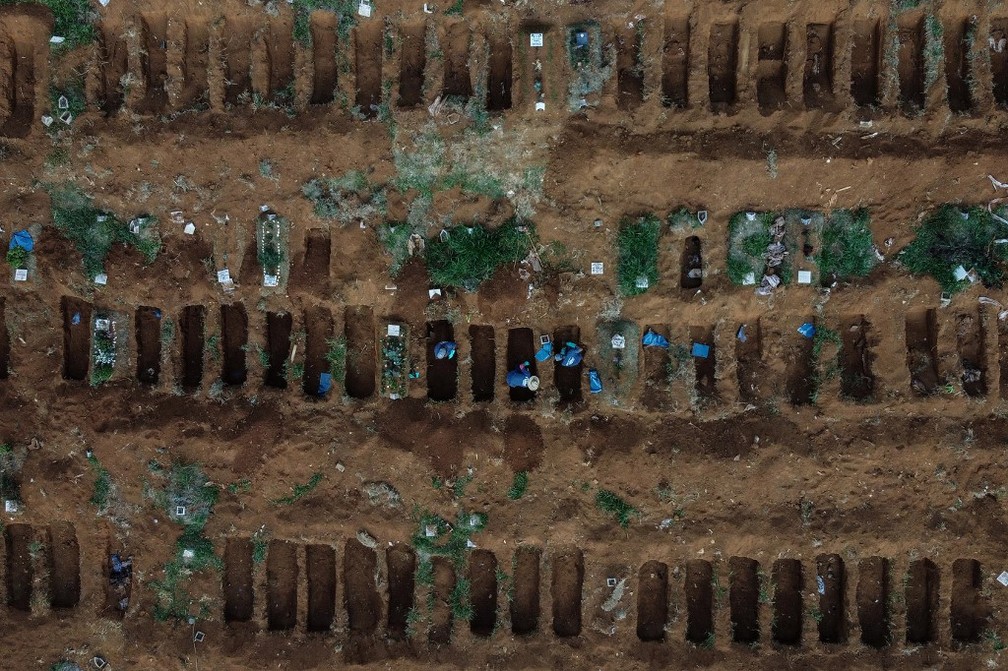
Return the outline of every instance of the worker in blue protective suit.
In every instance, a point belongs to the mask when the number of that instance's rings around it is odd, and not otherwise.
[[[518,365],[516,369],[508,372],[506,376],[506,380],[509,387],[516,388],[525,387],[532,391],[536,391],[539,386],[539,378],[531,373],[528,360]]]
[[[456,354],[457,346],[455,342],[447,341],[441,341],[434,345],[434,355],[437,360],[453,359]]]
[[[554,360],[564,367],[576,367],[583,361],[583,348],[579,347],[576,343],[568,341],[564,345],[562,349],[554,356]]]

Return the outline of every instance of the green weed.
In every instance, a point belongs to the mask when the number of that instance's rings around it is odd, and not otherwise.
[[[341,384],[345,378],[347,346],[345,336],[338,336],[338,337],[327,340],[327,351],[325,357],[329,367],[329,371],[333,379]]]
[[[965,208],[946,203],[927,216],[916,230],[916,238],[899,255],[900,262],[915,275],[931,275],[947,293],[955,293],[969,286],[968,280],[957,281],[953,271],[960,265],[967,270],[974,269],[986,287],[1000,288],[1004,283],[1008,253],[1008,246],[994,241],[1008,237],[1008,225],[998,221],[986,209],[978,207]]]
[[[745,212],[738,212],[732,216],[729,222],[729,242],[727,268],[729,278],[734,284],[742,285],[746,277],[751,273],[757,283],[766,269],[766,251],[772,240],[769,230],[776,215],[771,212],[758,212],[754,220],[749,220]]]
[[[103,467],[98,459],[93,454],[87,458],[95,474],[95,480],[93,486],[92,494],[89,501],[93,505],[98,509],[99,515],[107,512],[113,491],[113,485],[110,474],[107,469]]]
[[[832,212],[827,218],[821,233],[821,253],[817,261],[822,275],[837,280],[866,276],[877,264],[871,230],[869,226],[869,215],[867,209],[851,210],[844,209]]]
[[[596,494],[595,501],[596,507],[603,511],[611,514],[616,517],[621,527],[628,528],[631,518],[639,516],[639,511],[613,492],[605,489],[600,489]]]
[[[517,500],[523,497],[526,491],[528,484],[528,475],[527,471],[519,471],[514,474],[512,484],[507,493],[508,498],[511,500]]]
[[[293,0],[292,7],[294,13],[293,38],[304,46],[310,46],[312,41],[310,17],[313,11],[329,11],[335,13],[337,17],[337,31],[340,39],[344,41],[348,39],[357,21],[357,9],[358,3],[354,0]]]
[[[634,220],[626,219],[621,223],[618,238],[618,280],[621,292],[626,296],[634,296],[645,292],[658,281],[658,245],[661,232],[661,221],[653,215],[649,214]]]
[[[81,255],[86,273],[92,278],[104,271],[104,262],[112,246],[117,243],[133,246],[142,252],[147,263],[151,263],[161,250],[160,236],[145,233],[135,234],[130,231],[127,223],[120,220],[115,215],[103,212],[95,207],[91,198],[71,184],[58,185],[45,185],[51,199],[53,224],[67,239],[73,243]]]
[[[398,274],[409,258],[409,251],[408,242],[414,230],[405,222],[383,222],[378,229],[379,241],[392,258],[390,266],[390,273],[393,277]]]
[[[163,621],[171,619],[184,620],[193,615],[192,609],[196,600],[190,594],[187,587],[187,579],[195,573],[209,569],[220,571],[223,565],[221,560],[215,553],[211,541],[202,535],[201,529],[187,527],[176,543],[176,553],[172,560],[165,565],[162,578],[149,581],[149,585],[154,593],[154,604],[153,613],[156,620]],[[204,618],[205,605],[201,611],[194,614]],[[189,552],[192,556],[186,557]]]
[[[273,500],[273,505],[290,505],[295,503],[303,497],[313,491],[320,484],[324,477],[322,473],[316,471],[306,483],[297,484],[293,487],[290,495]]]
[[[219,496],[218,490],[209,480],[198,464],[174,464],[168,475],[168,480],[163,492],[157,501],[170,517],[194,532],[202,530],[210,516]],[[184,514],[178,514],[183,507]]]
[[[6,259],[7,263],[14,269],[25,268],[30,257],[30,252],[20,246],[16,246],[7,250]]]
[[[488,229],[481,226],[460,226],[449,229],[446,242],[437,237],[428,240],[425,249],[425,257],[431,280],[436,285],[460,287],[473,292],[483,282],[490,278],[498,267],[524,259],[535,239],[535,232],[531,224],[519,224],[515,218],[495,229]]]

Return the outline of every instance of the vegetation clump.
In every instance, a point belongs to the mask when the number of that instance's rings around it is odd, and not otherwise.
[[[874,268],[877,263],[872,235],[869,225],[869,215],[867,209],[851,210],[844,209],[832,212],[826,220],[821,231],[821,252],[818,261],[821,274],[825,279],[840,280],[865,276]]]
[[[658,247],[662,222],[655,216],[649,214],[634,220],[628,219],[621,222],[618,238],[618,280],[621,293],[626,296],[635,296],[645,292],[658,281]]]
[[[736,285],[753,284],[758,283],[766,268],[766,252],[772,241],[770,229],[776,215],[772,212],[753,213],[739,212],[732,216],[729,222],[729,230],[727,272],[730,280]]]
[[[364,173],[353,169],[340,177],[328,178],[315,178],[302,185],[302,194],[313,203],[315,215],[324,220],[335,220],[345,225],[352,222],[369,219],[376,215],[384,213],[386,208],[386,200],[384,188],[372,186]]]
[[[119,243],[132,246],[139,250],[148,264],[155,260],[161,249],[161,239],[151,228],[153,223],[151,218],[145,218],[145,223],[137,232],[131,231],[129,225],[114,215],[96,208],[91,198],[73,185],[49,185],[48,190],[51,199],[53,224],[77,249],[81,254],[86,273],[92,278],[104,272],[104,262],[113,245]]]
[[[333,12],[337,18],[337,32],[340,39],[344,41],[349,37],[357,21],[357,12],[358,4],[356,0],[292,0],[291,4],[294,13],[293,38],[304,46],[311,46],[312,42],[311,23],[311,14],[316,11],[326,11]]]
[[[615,493],[609,490],[601,489],[596,494],[595,501],[596,505],[599,509],[612,515],[616,518],[620,526],[624,528],[628,527],[632,517],[640,515],[636,508],[629,504]]]
[[[514,474],[512,484],[507,493],[508,498],[511,500],[517,500],[523,497],[526,492],[528,484],[528,471],[519,471]]]
[[[426,241],[425,256],[431,280],[434,284],[464,288],[468,291],[475,291],[481,283],[489,279],[500,266],[518,262],[525,258],[534,242],[534,229],[531,224],[521,224],[514,218],[494,230],[479,226],[458,226],[446,230],[446,234]]]
[[[899,255],[900,262],[915,275],[931,275],[946,292],[953,293],[969,287],[969,278],[956,279],[956,271],[960,266],[966,271],[973,270],[986,287],[1000,288],[1004,282],[1008,257],[1008,244],[997,241],[1008,238],[1008,225],[999,220],[984,208],[946,204],[926,216],[916,230],[916,237]]]

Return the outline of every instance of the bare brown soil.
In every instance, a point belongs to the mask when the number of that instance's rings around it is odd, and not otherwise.
[[[287,3],[115,0],[97,12],[95,45],[65,53],[49,48],[50,17],[22,5],[0,9],[0,162],[3,244],[22,226],[40,230],[28,282],[0,273],[0,438],[19,465],[20,511],[2,515],[4,667],[47,669],[64,657],[85,667],[99,653],[115,668],[441,668],[978,669],[1004,666],[1004,562],[1008,372],[1008,327],[980,295],[1008,303],[1004,289],[972,286],[941,307],[941,288],[895,264],[921,214],[943,202],[984,203],[997,196],[986,175],[1004,180],[1008,50],[989,47],[1008,37],[1008,11],[998,4],[939,0],[899,13],[891,2],[803,2],[463,3],[461,15],[388,0],[343,36],[332,12],[312,14],[310,47],[290,39],[295,17]],[[727,222],[734,211],[791,209],[868,208],[881,263],[868,277],[827,287],[790,285],[766,300],[726,277]],[[395,277],[377,232],[384,220],[419,218],[428,233],[475,220],[495,227],[527,205],[542,245],[564,244],[564,261],[537,273],[527,264],[506,264],[475,292],[446,287],[443,301],[428,301],[431,276],[416,258]],[[434,187],[428,212],[415,214],[423,183],[385,189],[387,213],[324,219],[301,191],[306,182],[361,171],[371,185],[401,177],[417,137],[443,142],[446,174],[466,157],[501,180],[502,198]],[[219,498],[203,532],[222,564],[184,576],[191,617],[159,621],[156,594],[181,531],[157,500],[159,469],[178,462],[201,464]],[[116,243],[106,263],[110,283],[97,287],[52,221],[45,185],[73,183],[125,220],[142,211],[156,215],[164,249],[153,265]],[[683,208],[709,210],[705,226],[661,233],[658,282],[637,298],[618,297],[616,235],[621,217]],[[612,362],[605,328],[617,322],[655,329],[675,347],[639,348],[638,367],[607,378],[604,395],[588,394],[585,370]],[[260,204],[289,221],[290,281],[264,288],[253,230]],[[488,515],[459,562],[414,550],[420,514],[437,515],[455,529],[470,511]],[[577,92],[566,27],[592,20],[600,26],[603,67],[594,92]],[[410,381],[401,401],[381,398],[382,340],[390,320],[408,326]],[[113,379],[90,386],[94,313],[123,315]],[[87,108],[67,127],[42,128],[51,89],[82,80]],[[584,346],[585,364],[573,371],[533,357],[546,334]],[[346,375],[324,399],[316,393],[331,339],[346,338]],[[526,360],[543,382],[537,393],[506,388],[504,374]],[[133,581],[120,591],[108,582],[111,551],[135,559]],[[634,507],[623,527],[594,500],[604,488]],[[807,320],[840,336],[823,354],[796,329]],[[107,507],[94,505],[98,463],[113,484]],[[543,169],[542,191],[524,203],[525,169]],[[455,360],[432,359],[439,339],[458,342]],[[213,273],[224,266],[238,282],[226,293]],[[191,237],[170,219],[174,209],[197,226]],[[440,95],[455,105],[433,117],[427,107]],[[711,346],[707,359],[687,355],[693,341]],[[512,498],[516,473],[527,473],[527,490]],[[367,202],[362,191],[338,206]]]

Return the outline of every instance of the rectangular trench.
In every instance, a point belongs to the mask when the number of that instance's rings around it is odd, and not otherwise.
[[[185,21],[183,38],[184,50],[181,66],[182,82],[180,101],[183,108],[208,103],[209,79],[208,75],[209,59],[209,26],[207,21]]]
[[[872,355],[869,338],[870,324],[861,314],[856,316],[845,318],[841,325],[841,346],[840,350],[841,368],[841,392],[844,397],[863,402],[873,398],[875,391],[875,378],[872,372]]]
[[[428,399],[432,401],[448,401],[456,398],[458,383],[458,356],[441,359],[436,359],[435,348],[439,342],[455,342],[454,328],[448,320],[440,320],[432,322],[428,322],[426,326],[427,337],[426,342],[427,386]]]
[[[160,309],[154,307],[142,306],[135,311],[135,326],[137,350],[137,379],[144,384],[153,385],[158,382],[161,364],[161,339],[162,313]]]
[[[476,549],[469,554],[468,576],[470,587],[470,602],[472,609],[472,616],[470,620],[470,630],[474,635],[486,638],[491,636],[496,628],[498,591],[497,578],[498,563],[494,554],[488,550]]]
[[[554,361],[554,382],[560,397],[561,404],[579,403],[583,400],[582,383],[583,361],[572,367],[563,366],[561,362]],[[558,355],[568,341],[583,349],[584,345],[580,342],[580,328],[572,325],[559,328],[554,332],[553,340],[554,344],[554,350]]]
[[[237,105],[248,100],[252,92],[251,60],[252,56],[252,37],[254,30],[249,20],[230,16],[226,21],[226,27],[222,33],[221,46],[223,54],[225,83],[224,90],[224,100],[227,105]]]
[[[989,42],[993,42],[994,48],[989,49],[992,80],[992,87],[994,102],[1001,107],[1008,107],[1008,17],[991,18]]]
[[[6,316],[6,301],[4,297],[0,297],[0,380],[7,379],[11,369],[10,346],[10,339]]]
[[[493,400],[495,395],[496,368],[496,353],[494,327],[485,325],[471,325],[469,329],[471,346],[471,357],[472,393],[474,402],[488,402]]]
[[[143,46],[140,52],[141,68],[144,77],[145,95],[142,104],[143,111],[149,114],[158,114],[167,107],[168,101],[166,86],[168,81],[167,38],[168,19],[166,14],[160,13],[141,17],[141,38]]]
[[[691,560],[686,562],[685,568],[684,593],[687,614],[686,635],[686,640],[695,644],[706,644],[713,635],[714,630],[713,595],[712,581],[713,577],[713,568],[710,562],[703,560]]]
[[[310,27],[312,42],[312,65],[313,69],[312,90],[310,102],[314,105],[323,105],[331,103],[335,100],[335,94],[338,84],[337,53],[337,16],[330,12],[313,12],[310,18]]]
[[[551,590],[553,627],[555,635],[562,638],[580,636],[582,621],[582,595],[584,575],[584,558],[581,550],[576,548],[563,551],[551,558],[552,572]]]
[[[344,591],[344,600],[348,618],[348,626],[351,634],[362,635],[370,635],[376,631],[381,613],[381,600],[376,588],[377,558],[374,550],[361,544],[356,538],[346,540],[343,569]]]
[[[487,110],[493,112],[499,112],[511,109],[512,105],[513,63],[512,46],[507,36],[495,33],[489,37],[490,49],[490,57],[487,94]]]
[[[738,22],[716,23],[711,27],[708,51],[708,74],[709,96],[712,113],[722,113],[730,111],[736,100],[738,37]]]
[[[617,31],[615,43],[617,51],[617,108],[626,111],[632,111],[642,104],[644,96],[644,69],[641,52],[642,42],[642,30],[631,28],[621,24]]]
[[[758,30],[757,75],[757,99],[761,113],[766,115],[783,108],[787,103],[786,83],[787,79],[787,58],[788,46],[787,41],[788,29],[787,24],[782,22],[770,22],[761,24]]]
[[[302,382],[304,394],[317,397],[322,396],[320,386],[322,373],[329,372],[329,367],[326,357],[333,334],[332,316],[328,308],[322,307],[316,307],[305,310],[304,315],[306,338],[305,367]]]
[[[382,71],[382,53],[383,23],[375,21],[364,23],[358,23],[354,29],[355,51],[355,67],[356,83],[355,102],[360,114],[367,118],[377,117],[378,108],[381,103]]]
[[[58,522],[48,527],[48,542],[47,547],[50,590],[50,606],[55,609],[65,609],[74,608],[79,604],[81,590],[80,571],[80,550],[74,526],[68,522]]]
[[[264,385],[280,389],[287,389],[287,375],[288,359],[291,347],[292,315],[288,313],[279,313],[269,312],[266,316],[267,327],[266,340],[268,364],[264,374]]]
[[[410,612],[414,607],[416,560],[415,552],[405,543],[397,543],[386,549],[386,558],[388,570],[388,601],[387,628],[389,637],[395,640],[404,640],[408,637]]]
[[[64,348],[63,377],[68,380],[81,381],[86,379],[90,361],[91,325],[92,308],[91,304],[73,297],[62,297],[61,302],[63,321],[63,342]]]
[[[642,565],[638,573],[637,606],[637,637],[643,641],[663,641],[665,637],[665,628],[668,623],[668,566],[661,562],[649,561]]]
[[[802,602],[803,579],[801,562],[796,559],[779,559],[773,564],[772,575],[774,586],[772,632],[774,641],[784,645],[797,646],[801,644],[803,615]]]
[[[890,576],[889,560],[876,556],[864,559],[859,563],[856,599],[859,624],[861,632],[861,643],[880,650],[891,642],[891,629],[889,616]],[[911,613],[908,607],[907,615],[908,635],[910,627],[910,620],[917,614]],[[911,580],[907,580],[908,591]],[[911,606],[908,600],[907,605]]]
[[[666,17],[662,61],[662,102],[665,107],[685,108],[689,105],[688,88],[689,66],[690,29],[688,17]]]
[[[540,574],[541,552],[540,548],[529,546],[520,546],[515,552],[514,559],[513,592],[510,602],[510,616],[512,633],[516,635],[528,635],[537,631],[540,613]]]
[[[936,310],[932,308],[912,311],[906,315],[905,330],[907,353],[907,365],[910,374],[911,388],[918,396],[925,396],[934,393],[937,389],[939,381],[937,358],[937,317]]]
[[[251,540],[244,538],[228,538],[225,545],[223,586],[224,590],[224,622],[249,622],[253,616],[253,546]]]
[[[863,19],[854,21],[853,26],[851,60],[851,94],[855,104],[861,107],[877,106],[879,102],[879,73],[881,69],[880,25],[877,19]]]
[[[202,384],[205,342],[205,324],[206,308],[201,305],[193,305],[184,307],[180,321],[182,368],[182,387],[187,390],[198,389]]]
[[[376,367],[377,355],[374,317],[372,309],[366,306],[350,306],[345,309],[346,367],[345,388],[349,397],[357,399],[366,399],[374,395],[376,386]]]
[[[948,106],[952,112],[958,114],[965,114],[972,111],[973,103],[970,87],[971,75],[968,36],[976,29],[970,20],[961,18],[945,21],[943,29],[944,33],[943,37]],[[992,67],[995,54],[992,50]]]
[[[924,18],[921,13],[900,16],[897,21],[899,43],[897,69],[899,84],[899,99],[905,114],[914,115],[923,110],[925,103],[925,67],[924,48],[926,43]]]
[[[336,600],[336,558],[334,548],[328,545],[311,544],[306,547],[306,565],[308,589],[308,610],[306,624],[309,632],[326,632],[330,630],[335,618]]]
[[[248,318],[244,305],[239,303],[221,305],[221,313],[222,335],[221,339],[222,355],[222,381],[228,385],[243,385],[247,378],[246,348],[248,341]]]
[[[731,557],[729,561],[730,570],[729,601],[730,619],[733,641],[742,644],[755,644],[760,638],[759,620],[759,603],[761,588],[760,584],[759,563],[755,560],[743,557]]]
[[[426,40],[427,26],[424,22],[403,25],[400,30],[400,61],[398,106],[405,108],[410,108],[420,105],[423,101],[424,76],[426,65]]]
[[[507,372],[517,369],[519,365],[525,362],[529,363],[529,370],[533,376],[537,376],[537,367],[534,355],[533,334],[532,330],[528,328],[513,328],[508,331],[508,340],[506,356]],[[510,387],[509,392],[510,400],[514,402],[525,402],[535,400],[536,392],[523,387]]]
[[[297,557],[297,545],[290,541],[275,539],[269,541],[266,570],[267,576],[267,619],[269,631],[283,631],[293,629],[297,622],[297,588],[299,576]]]
[[[33,540],[33,530],[31,526],[26,524],[7,524],[4,529],[5,552],[6,564],[5,568],[7,604],[11,608],[25,612],[30,612],[34,577],[33,562],[30,551],[30,546]]]
[[[445,41],[442,46],[444,51],[444,75],[443,96],[467,99],[473,94],[469,68],[470,41],[469,24],[462,19],[449,24],[445,31]]]
[[[834,106],[833,68],[834,64],[834,25],[830,23],[811,23],[806,25],[806,57],[803,76],[803,95],[806,108],[832,110]]]

